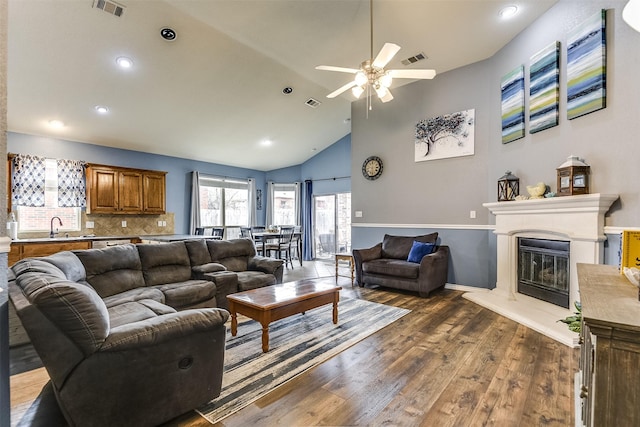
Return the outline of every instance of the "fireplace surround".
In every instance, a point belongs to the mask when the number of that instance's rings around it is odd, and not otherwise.
[[[569,331],[565,324],[557,321],[572,314],[575,301],[579,301],[576,264],[581,263],[600,264],[604,258],[604,215],[619,196],[610,194],[590,194],[584,195],[502,202],[483,203],[495,216],[496,252],[496,285],[493,290],[482,292],[466,292],[464,297],[565,344],[571,346],[578,346],[578,335]],[[569,286],[568,293],[569,309],[558,306],[518,292],[518,272],[519,242],[521,238],[569,242]]]

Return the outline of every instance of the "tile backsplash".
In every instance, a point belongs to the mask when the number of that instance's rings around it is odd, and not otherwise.
[[[61,232],[58,236],[62,237],[66,234],[73,237],[93,234],[97,236],[134,236],[168,234],[174,234],[175,225],[173,212],[159,215],[122,215],[88,214],[81,212],[81,221],[82,229],[78,231]],[[19,238],[25,239],[32,238],[49,237],[49,232],[30,232],[28,233],[19,233]],[[93,228],[86,228],[86,222],[93,222]],[[123,221],[126,221],[126,227],[122,226]]]

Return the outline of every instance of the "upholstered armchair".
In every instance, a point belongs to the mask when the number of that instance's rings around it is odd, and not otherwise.
[[[61,410],[70,426],[154,426],[170,420],[219,396],[222,381],[227,311],[215,308],[190,309],[178,312],[158,299],[150,297],[127,301],[107,307],[102,298],[86,280],[85,268],[72,252],[63,252],[49,257],[19,261],[9,271],[9,293],[17,313],[48,373]]]
[[[417,236],[399,236],[385,235],[382,242],[370,248],[352,250],[358,286],[373,285],[401,289],[417,292],[422,297],[428,297],[430,293],[439,288],[443,288],[447,281],[449,252],[448,246],[437,245],[438,233],[432,233],[427,235]],[[415,242],[433,245],[432,252],[426,255],[414,259],[411,253]]]

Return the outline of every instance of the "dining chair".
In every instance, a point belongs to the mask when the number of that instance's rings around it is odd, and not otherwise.
[[[224,231],[225,231],[224,227],[212,227],[212,236],[221,240],[223,239],[224,235]]]
[[[285,268],[288,262],[293,270],[293,265],[291,257],[291,245],[292,239],[294,232],[294,227],[281,227],[280,231],[279,236],[276,243],[268,243],[266,246],[266,251],[269,257],[272,252],[276,252],[277,258],[285,260]]]
[[[195,233],[193,234],[198,235],[204,235],[204,227],[196,227],[195,229]]]
[[[294,226],[294,233],[292,237],[291,245],[291,249],[292,253],[295,250],[295,256],[299,261],[301,267],[302,265],[301,240],[302,232],[301,226]],[[291,254],[292,259],[294,258],[293,253]]]

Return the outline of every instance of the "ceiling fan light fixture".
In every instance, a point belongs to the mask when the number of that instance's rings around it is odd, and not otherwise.
[[[364,92],[364,88],[361,86],[354,86],[352,89],[352,94],[357,98],[359,98],[362,94]]]
[[[368,79],[366,75],[363,71],[358,71],[355,76],[355,81],[356,85],[361,86],[367,83],[368,81]]]
[[[386,88],[388,88],[391,86],[392,80],[392,76],[388,73],[384,73],[379,79],[379,81],[380,85]]]

